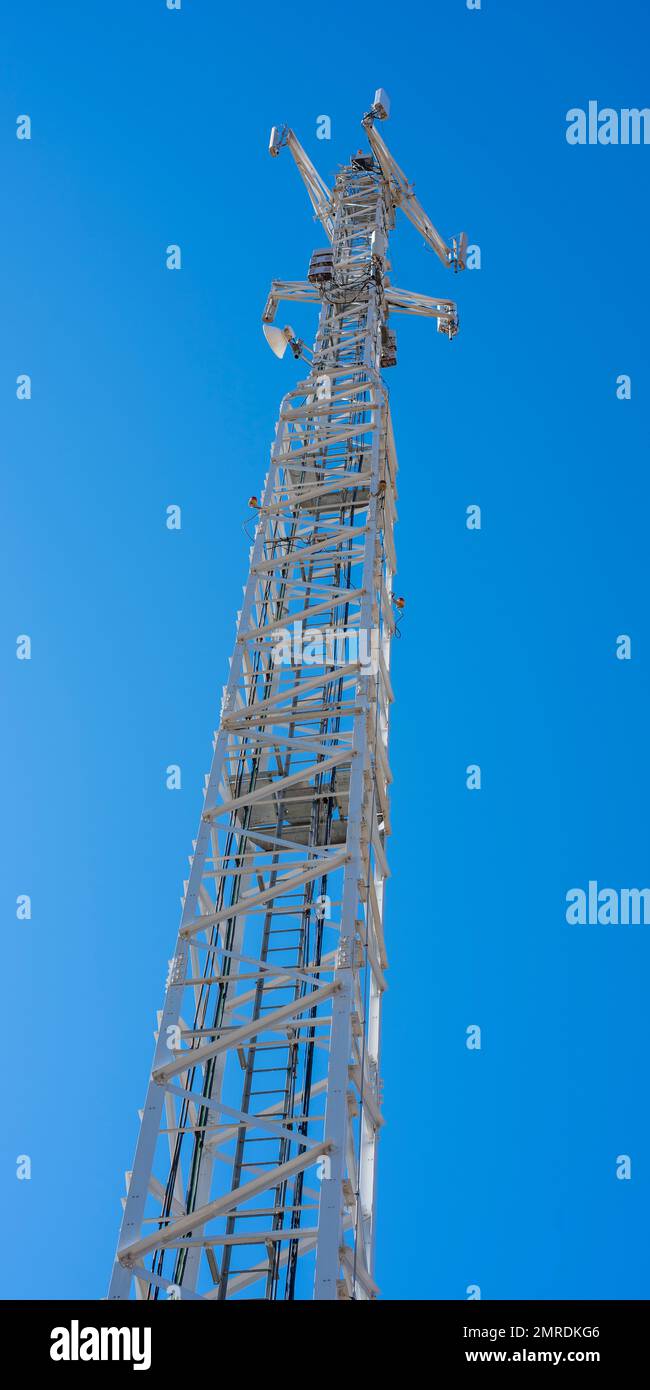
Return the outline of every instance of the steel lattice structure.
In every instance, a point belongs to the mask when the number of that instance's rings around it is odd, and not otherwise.
[[[388,236],[400,205],[446,265],[463,268],[464,237],[448,246],[432,226],[374,125],[387,114],[388,100],[380,90],[363,122],[372,149],[341,169],[331,194],[291,131],[273,129],[270,153],[290,148],[329,244],[313,255],[308,281],[273,283],[264,314],[267,335],[278,354],[289,344],[309,373],[284,397],[261,501],[238,628],[167,989],[108,1297],[255,1298],[373,1299],[378,1292],[374,1277],[376,1151],[382,1120],[379,1066],[381,1003],[385,987],[384,892],[388,874],[390,651],[395,625],[396,452],[382,365],[392,365],[396,343],[386,322],[393,311],[430,315],[450,338],[458,329],[454,303],[394,289],[386,277]],[[280,299],[320,303],[319,326],[311,353],[290,329],[269,328]]]

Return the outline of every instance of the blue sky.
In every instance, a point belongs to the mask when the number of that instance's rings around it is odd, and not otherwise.
[[[360,119],[379,83],[392,95],[391,122],[381,131],[438,228],[481,245],[482,269],[452,279],[403,218],[391,245],[395,284],[459,299],[461,334],[451,345],[425,320],[398,318],[399,367],[388,375],[400,465],[399,590],[408,600],[394,663],[394,805],[387,931],[391,964],[384,1033],[385,1115],[380,1157],[378,1280],[386,1297],[463,1299],[472,1283],[488,1298],[648,1298],[647,997],[650,928],[567,927],[564,896],[570,887],[648,885],[648,348],[648,147],[569,147],[564,116],[572,106],[648,106],[648,9],[638,0],[543,5],[488,1],[475,13],[460,0],[350,10],[348,5],[220,7],[205,0],[119,2],[25,0],[0,19],[0,151],[4,204],[0,393],[5,516],[2,570],[4,1020],[9,1063],[1,1176],[6,1231],[1,1294],[24,1298],[104,1296],[116,1240],[124,1170],[130,1166],[181,893],[247,564],[246,499],[260,488],[280,396],[298,375],[293,360],[276,363],[263,341],[259,320],[272,277],[301,278],[321,237],[290,159],[267,157],[269,125],[288,120],[328,182],[361,140]],[[32,922],[15,921],[17,894],[33,897]],[[165,270],[167,244],[182,245],[182,272]],[[17,634],[32,635],[32,662],[15,660]],[[465,790],[467,764],[482,765],[482,791]],[[182,791],[165,790],[165,767],[182,765]],[[16,1182],[16,1155],[32,1156],[32,1181]],[[464,528],[468,504],[482,505],[481,533]],[[617,634],[631,634],[632,661],[615,659]],[[170,502],[184,511],[180,534],[164,527]],[[616,1155],[631,1155],[632,1181],[615,1179]],[[481,1024],[482,1051],[466,1050],[465,1029]],[[15,399],[18,374],[31,374],[32,400]],[[16,140],[16,117],[31,115],[32,141]],[[632,400],[616,400],[618,374],[632,376]],[[316,140],[318,115],[332,117],[332,141]],[[316,326],[312,309],[290,319],[304,335]]]

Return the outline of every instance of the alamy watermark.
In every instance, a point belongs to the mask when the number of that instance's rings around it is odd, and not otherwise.
[[[379,630],[350,627],[305,628],[299,619],[289,627],[278,629],[273,635],[272,658],[275,665],[304,666],[324,666],[339,667],[358,664],[363,668],[365,674],[377,674],[380,636]]]
[[[650,144],[650,108],[622,108],[618,110],[607,107],[600,108],[597,100],[589,100],[586,110],[582,108],[571,108],[566,114],[567,127],[565,132],[567,143],[574,145],[618,144],[625,145]]]
[[[152,1331],[150,1327],[98,1327],[81,1325],[78,1319],[72,1319],[69,1326],[56,1326],[51,1333],[50,1358],[55,1361],[72,1362],[108,1361],[131,1362],[134,1371],[150,1369],[152,1357],[151,1346]]]
[[[650,888],[623,888],[619,890],[608,887],[600,889],[596,880],[590,880],[586,890],[577,887],[569,889],[566,894],[566,920],[569,925],[650,925]]]

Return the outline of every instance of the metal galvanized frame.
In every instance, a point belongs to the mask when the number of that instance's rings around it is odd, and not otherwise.
[[[331,196],[291,132],[283,133],[332,244],[334,278],[319,285],[275,281],[263,316],[270,322],[281,297],[322,303],[308,376],[284,397],[259,513],[249,572],[167,989],[108,1297],[218,1299],[373,1298],[377,1137],[381,1128],[380,1023],[387,961],[383,926],[390,777],[388,743],[397,465],[386,389],[380,376],[381,332],[390,310],[434,314],[446,332],[456,323],[454,304],[385,287],[383,253],[399,196],[382,142],[380,168],[343,167]]]

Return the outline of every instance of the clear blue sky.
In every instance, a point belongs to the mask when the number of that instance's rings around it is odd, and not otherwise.
[[[395,655],[394,806],[387,930],[391,963],[384,1040],[386,1126],[380,1149],[378,1280],[386,1297],[463,1299],[472,1282],[488,1297],[649,1297],[647,1027],[650,928],[567,927],[564,894],[592,878],[613,887],[649,885],[648,354],[648,147],[568,147],[565,112],[592,99],[615,108],[649,105],[647,6],[639,0],[539,4],[489,0],[475,13],[460,0],[368,6],[227,5],[191,0],[169,13],[163,0],[30,0],[2,7],[0,145],[3,197],[0,391],[5,523],[2,549],[3,863],[5,1088],[1,1187],[5,1226],[1,1294],[30,1298],[105,1295],[164,982],[247,562],[246,499],[260,488],[280,396],[297,376],[293,360],[277,363],[264,345],[259,322],[271,277],[301,278],[321,236],[290,158],[268,159],[269,125],[288,120],[328,181],[360,141],[360,118],[381,83],[394,102],[385,137],[443,234],[465,230],[482,251],[482,269],[452,279],[405,220],[393,238],[394,283],[459,299],[462,333],[451,345],[425,320],[398,318],[399,366],[389,376],[400,466],[399,590],[409,601]],[[465,508],[476,501],[484,511],[481,534],[465,530]],[[15,921],[16,894],[33,896],[32,922]],[[167,244],[182,245],[182,272],[163,268]],[[15,660],[16,634],[32,635],[32,662]],[[182,765],[183,790],[164,790],[167,764]],[[182,532],[165,529],[167,504],[183,506]],[[467,764],[482,765],[482,791],[465,790]],[[615,659],[617,634],[632,635],[632,661]],[[616,401],[617,374],[632,375],[632,400]],[[482,1026],[482,1052],[465,1049],[466,1027]],[[32,1181],[15,1180],[19,1153],[32,1156]],[[32,116],[32,141],[15,139],[17,115]],[[618,1154],[632,1156],[632,1181],[615,1179]],[[20,372],[33,379],[32,401],[15,399]],[[319,114],[332,116],[332,141],[315,139]],[[302,333],[316,326],[308,309],[291,320]]]

